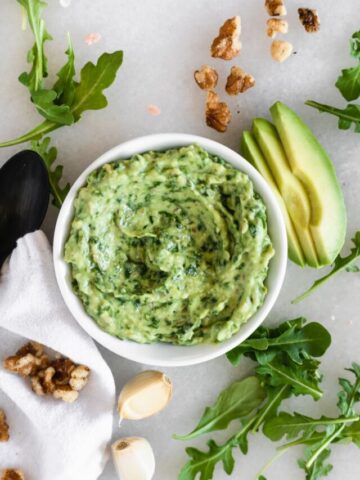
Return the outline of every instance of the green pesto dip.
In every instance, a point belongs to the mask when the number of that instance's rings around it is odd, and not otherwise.
[[[80,189],[74,204],[74,216],[65,249],[65,260],[70,264],[74,289],[87,312],[102,329],[117,337],[142,343],[163,342],[186,345],[208,342],[221,342],[231,337],[262,305],[267,292],[264,282],[267,276],[269,262],[274,253],[268,233],[266,208],[247,175],[239,171],[220,158],[210,154],[196,145],[166,151],[136,154],[133,158],[104,165],[90,174],[84,187]]]

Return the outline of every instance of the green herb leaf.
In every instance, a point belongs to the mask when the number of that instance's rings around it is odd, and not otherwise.
[[[261,364],[266,363],[274,358],[278,352],[285,353],[296,363],[301,364],[304,358],[310,355],[316,357],[322,356],[329,346],[331,342],[331,338],[328,332],[323,326],[318,323],[313,322],[305,325],[306,319],[300,318],[282,324],[281,328],[272,329],[264,327],[260,327],[256,332],[234,349],[227,353],[227,357],[233,365],[238,365],[243,355],[247,356]]]
[[[357,231],[352,241],[354,246],[348,256],[344,257],[340,255],[336,258],[334,263],[333,268],[328,274],[321,278],[315,281],[313,285],[304,293],[291,302],[294,304],[298,303],[307,297],[323,284],[326,282],[338,273],[352,266],[356,260],[360,258],[360,231]]]
[[[351,101],[357,99],[360,95],[360,63],[359,66],[346,69],[343,69],[341,74],[337,80],[335,85],[340,91],[342,95],[347,101]]]
[[[204,434],[212,431],[225,429],[231,421],[248,415],[264,401],[266,394],[258,379],[254,377],[249,377],[244,380],[235,382],[226,389],[222,391],[214,405],[206,408],[196,428],[189,434],[181,436],[175,434],[174,438],[182,440],[187,440],[192,439]]]
[[[333,115],[337,116],[339,118],[338,127],[344,130],[350,129],[354,122],[355,132],[360,134],[360,105],[354,104],[350,104],[344,109],[340,109],[324,104],[323,104],[310,100],[304,103],[309,106],[317,109],[321,112],[326,112]]]
[[[75,88],[73,95],[72,103],[70,107],[70,111],[74,118],[75,123],[80,119],[82,113],[86,110],[103,108],[107,106],[107,100],[102,91],[112,84],[116,76],[116,74],[122,63],[123,55],[123,51],[117,51],[113,53],[104,53],[99,59],[96,65],[90,62],[84,66],[81,72],[81,79],[80,83],[75,83]],[[37,140],[64,125],[53,121],[47,120],[30,131],[23,135],[13,140],[7,141],[0,144],[0,148],[19,144],[33,140]]]
[[[350,47],[351,55],[355,58],[356,58],[360,59],[360,30],[353,34],[351,39],[350,42]]]
[[[348,423],[352,423],[354,419],[348,419],[345,417],[341,416],[337,418],[331,418],[323,416],[318,419],[314,419],[296,412],[292,415],[283,411],[277,416],[272,418],[265,423],[263,431],[267,437],[274,441],[278,441],[285,436],[289,439],[296,438],[302,433],[303,438],[309,438],[319,427],[323,429],[326,425],[334,425]]]
[[[342,433],[342,438],[351,440],[354,443],[360,448],[360,420],[358,421],[353,423],[352,425],[345,428]]]
[[[80,74],[81,80],[76,86],[74,94],[74,98],[71,106],[71,110],[77,122],[80,118],[82,113],[87,110],[95,110],[105,108],[108,103],[103,91],[113,83],[116,77],[117,72],[121,65],[123,60],[123,51],[114,51],[116,52],[102,54],[95,65],[89,61],[82,69]]]
[[[306,480],[318,480],[322,478],[327,476],[333,468],[331,464],[326,463],[326,461],[329,457],[331,453],[330,449],[325,449],[327,450],[322,451],[310,468],[307,468],[306,463],[306,459],[311,455],[312,451],[312,447],[308,447],[307,452],[305,459],[298,462],[300,467],[304,469],[306,473]]]
[[[19,78],[20,82],[27,86],[31,92],[33,92],[43,88],[43,80],[48,76],[47,63],[47,59],[44,52],[44,43],[52,38],[45,28],[44,22],[41,17],[43,11],[47,4],[41,0],[17,0],[20,5],[25,9],[30,26],[35,38],[35,44],[28,53],[27,60],[32,66],[31,71],[22,73]]]
[[[62,125],[71,125],[74,121],[74,117],[70,110],[70,107],[67,105],[57,105],[55,102],[58,96],[55,90],[38,90],[32,93],[32,99],[38,111],[43,117],[52,122]]]
[[[317,375],[317,369],[318,363],[314,361],[304,361],[302,365],[293,364],[287,365],[276,359],[267,364],[258,366],[256,372],[258,375],[263,376],[265,381],[272,386],[276,387],[284,385],[291,385],[293,394],[298,395],[311,395],[316,401],[322,397],[322,391],[319,386],[319,384],[321,377]]]
[[[48,137],[41,142],[39,140],[38,142],[32,141],[32,149],[38,153],[43,159],[48,171],[50,187],[53,198],[53,205],[60,208],[70,188],[69,183],[62,187],[61,188],[59,184],[62,177],[63,170],[63,166],[57,165],[53,170],[53,165],[56,159],[57,155],[57,150],[54,146],[49,148],[50,142],[50,138]]]
[[[65,52],[68,58],[67,62],[60,70],[57,74],[58,79],[54,86],[54,90],[56,91],[58,104],[64,104],[70,106],[72,105],[74,96],[76,83],[74,79],[76,71],[75,70],[75,56],[71,41],[70,35],[68,33],[68,48]]]

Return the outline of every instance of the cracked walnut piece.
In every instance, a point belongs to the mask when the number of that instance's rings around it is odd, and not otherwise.
[[[226,92],[230,95],[237,95],[244,92],[255,85],[255,80],[252,75],[245,72],[238,66],[234,66],[231,68],[231,72],[227,79],[226,87]]]
[[[267,20],[267,35],[271,38],[275,38],[277,33],[281,33],[285,34],[288,33],[288,23],[286,20],[274,18],[272,18]]]
[[[228,19],[219,30],[219,34],[214,40],[211,46],[211,53],[212,57],[216,58],[220,58],[224,60],[231,60],[239,54],[241,49],[241,43],[239,39],[241,31],[241,21],[239,16],[235,16],[235,17]]]
[[[220,132],[225,132],[229,123],[231,119],[231,113],[229,108],[227,104],[219,101],[218,95],[214,91],[209,91],[208,94],[206,106],[206,122],[208,126]]]
[[[307,32],[312,33],[317,32],[320,28],[320,22],[317,10],[313,10],[308,8],[299,8],[298,10],[299,18],[302,24]]]
[[[216,70],[211,67],[207,65],[203,65],[200,70],[195,70],[194,77],[197,84],[202,90],[211,90],[215,88],[217,84],[218,80],[218,74]]]
[[[283,0],[265,0],[265,6],[269,15],[272,16],[285,16],[287,13],[285,5]]]
[[[4,366],[6,369],[25,377],[27,376],[31,376],[37,373],[38,370],[43,368],[47,366],[48,362],[48,357],[44,353],[42,345],[35,342],[29,342],[26,344],[16,352],[16,355],[9,357],[4,360]]]
[[[274,40],[272,43],[271,48],[271,52],[272,58],[276,61],[280,63],[284,62],[287,58],[291,55],[293,48],[292,44],[286,41],[282,40]]]
[[[84,388],[88,381],[90,373],[90,369],[83,365],[78,365],[71,360],[57,355],[54,360],[50,361],[48,357],[44,352],[42,346],[34,342],[30,342],[20,349],[15,356],[5,359],[4,364],[5,368],[13,372],[30,378],[32,389],[38,396],[51,395],[57,399],[61,399],[66,402],[71,403],[77,399],[80,391]]]
[[[10,438],[9,433],[9,425],[7,424],[5,412],[4,411],[0,409],[0,442],[7,442],[9,439]]]
[[[3,470],[1,474],[0,480],[25,480],[25,477],[22,471],[18,470],[10,469],[5,469],[7,470]]]

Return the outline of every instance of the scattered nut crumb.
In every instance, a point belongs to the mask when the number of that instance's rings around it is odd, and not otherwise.
[[[267,35],[272,38],[275,38],[277,33],[284,33],[284,34],[288,33],[288,23],[286,20],[274,18],[272,18],[267,20]]]
[[[231,119],[231,113],[229,108],[227,104],[223,102],[220,102],[218,95],[213,91],[209,91],[208,94],[206,106],[206,122],[208,126],[220,132],[225,132],[229,123]]]
[[[239,16],[235,16],[235,17],[228,19],[219,30],[219,34],[214,40],[211,46],[211,53],[212,57],[216,58],[220,58],[226,60],[231,60],[239,54],[241,49],[241,43],[239,39],[239,36],[241,32],[241,20]]]
[[[320,27],[320,22],[317,10],[313,9],[305,8],[299,8],[298,10],[299,18],[306,31],[310,33],[313,33],[318,31]]]
[[[255,80],[252,75],[245,72],[238,66],[234,66],[231,68],[231,72],[227,79],[226,87],[226,92],[230,95],[237,95],[244,92],[255,85]]]
[[[5,470],[3,470],[1,474],[0,480],[25,480],[25,477],[22,471],[21,470],[7,469]]]
[[[9,433],[9,425],[7,424],[5,412],[4,411],[0,409],[0,442],[7,442],[9,439],[10,438]]]
[[[272,42],[271,49],[271,55],[274,60],[278,62],[283,62],[291,55],[293,47],[292,44],[286,41],[282,40],[275,40]]]
[[[102,37],[100,33],[96,32],[92,33],[91,33],[85,36],[84,40],[86,44],[90,46],[100,41]]]
[[[151,104],[147,106],[147,109],[148,113],[153,116],[159,116],[161,114],[161,110],[160,109],[157,105]]]
[[[70,403],[77,399],[80,391],[84,388],[88,381],[90,373],[90,369],[83,365],[79,365],[67,358],[57,355],[51,362],[45,353],[42,346],[34,342],[29,342],[20,349],[15,355],[4,360],[4,365],[8,370],[26,377],[30,377],[31,385],[33,392],[39,396],[50,395],[57,399],[61,399]]]
[[[194,77],[197,84],[202,90],[210,90],[214,89],[217,85],[218,79],[218,74],[216,70],[211,67],[207,65],[203,65],[200,70],[195,70]]]
[[[285,16],[287,13],[285,5],[283,0],[265,0],[265,6],[269,15],[272,16]]]

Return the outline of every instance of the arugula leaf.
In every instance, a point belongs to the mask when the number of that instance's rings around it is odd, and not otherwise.
[[[107,88],[112,84],[116,77],[117,72],[122,63],[123,55],[123,51],[116,51],[112,53],[104,53],[99,59],[96,65],[90,62],[85,65],[81,71],[81,82],[75,84],[72,103],[70,107],[70,111],[74,118],[75,123],[81,118],[81,114],[86,110],[94,110],[103,108],[107,106],[107,100],[102,91]],[[52,121],[46,120],[24,135],[13,140],[1,143],[0,148],[19,144],[28,141],[39,139],[63,125]]]
[[[289,439],[295,438],[302,434],[304,438],[309,438],[317,428],[332,425],[355,422],[353,417],[349,419],[343,416],[336,418],[332,418],[323,416],[318,419],[314,419],[296,412],[292,415],[282,411],[278,416],[272,418],[265,423],[263,431],[267,437],[274,441],[278,441],[285,436]]]
[[[311,455],[311,447],[309,447],[306,455],[304,460],[299,460],[298,465],[299,463],[299,467],[304,469],[306,473],[306,480],[318,480],[328,475],[333,467],[331,464],[326,463],[326,459],[327,460],[331,453],[330,449],[325,450],[318,456],[316,460],[310,468],[306,468],[306,458]]]
[[[278,387],[284,385],[290,385],[294,395],[311,395],[316,401],[322,397],[322,391],[319,387],[319,383],[322,377],[315,375],[314,363],[305,361],[302,365],[293,364],[291,365],[287,365],[276,359],[265,365],[261,365],[256,368],[256,373],[261,376],[265,376],[265,381],[272,386]]]
[[[321,325],[315,322],[310,323],[304,326],[306,321],[303,317],[287,322],[286,328],[271,329],[264,327],[260,327],[256,332],[234,349],[227,353],[227,357],[234,366],[238,365],[243,355],[247,356],[261,364],[272,360],[276,356],[277,352],[285,353],[296,363],[301,364],[305,355],[310,355],[316,357],[322,356],[329,346],[331,342],[331,337],[327,330]]]
[[[71,40],[70,34],[68,34],[68,48],[65,53],[67,55],[68,59],[66,63],[60,70],[57,74],[58,79],[54,86],[54,90],[57,94],[57,99],[59,104],[65,104],[69,106],[72,105],[74,96],[76,83],[75,84],[74,78],[76,73],[75,66],[75,56]]]
[[[347,101],[351,101],[357,99],[360,95],[360,62],[358,66],[342,70],[341,76],[337,79],[336,86],[340,91],[343,96]]]
[[[360,132],[360,105],[354,104],[349,104],[345,109],[341,109],[324,104],[319,103],[315,101],[309,100],[304,103],[309,106],[317,109],[321,112],[326,112],[333,115],[337,116],[339,118],[338,125],[339,128],[345,130],[350,129],[353,123],[354,123],[355,130],[356,134]]]
[[[35,38],[35,44],[28,53],[27,60],[32,66],[30,73],[25,72],[20,75],[19,81],[29,88],[31,92],[43,88],[43,80],[48,76],[47,63],[47,59],[44,52],[44,43],[48,40],[52,39],[51,35],[46,31],[44,22],[41,18],[42,13],[47,4],[41,0],[17,0],[19,4],[23,7],[27,14],[27,16],[30,26]]]
[[[72,114],[68,105],[57,105],[55,102],[58,96],[55,90],[47,90],[38,90],[32,93],[32,99],[39,113],[43,116],[49,121],[57,123],[61,125],[70,125],[74,122],[74,118]]]
[[[298,303],[307,297],[322,285],[338,273],[349,268],[352,269],[354,262],[360,258],[360,231],[357,231],[352,241],[354,246],[351,250],[350,254],[345,257],[338,256],[335,260],[333,268],[328,274],[315,281],[311,287],[304,293],[292,301],[293,305],[294,304]],[[350,271],[359,271],[357,270],[347,270]]]
[[[182,436],[178,435],[174,435],[174,439],[187,440],[195,438],[203,434],[216,430],[222,430],[226,428],[231,421],[248,415],[263,402],[266,396],[265,391],[256,377],[252,376],[240,381],[235,382],[226,389],[222,391],[214,405],[206,408],[196,428],[191,433]]]
[[[360,59],[360,30],[359,30],[352,35],[350,42],[350,49],[351,55],[355,58],[356,58]]]
[[[60,208],[70,188],[70,184],[68,182],[64,187],[60,187],[59,183],[62,177],[63,170],[63,166],[59,165],[53,169],[53,165],[56,159],[57,155],[57,149],[54,147],[49,148],[50,140],[49,136],[42,141],[43,142],[37,141],[39,142],[33,141],[32,144],[32,149],[38,153],[43,159],[48,171],[50,187],[53,198],[53,205]]]
[[[360,30],[354,33],[350,41],[350,52],[353,57],[359,59],[358,66],[342,70],[342,74],[339,77],[335,85],[339,90],[343,96],[347,101],[351,101],[357,99],[360,95]]]
[[[358,421],[353,423],[352,425],[345,428],[342,433],[342,438],[351,440],[352,442],[360,448],[360,420]]]

